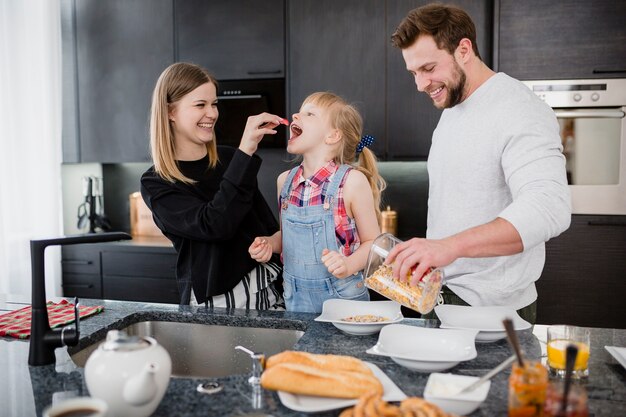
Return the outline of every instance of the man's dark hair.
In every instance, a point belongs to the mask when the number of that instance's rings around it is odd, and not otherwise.
[[[398,26],[391,38],[393,45],[401,49],[407,48],[413,44],[420,35],[429,35],[433,37],[438,48],[447,50],[452,55],[462,39],[467,38],[471,41],[473,50],[476,56],[481,60],[476,41],[476,29],[471,17],[463,10],[457,7],[434,3],[411,10]]]

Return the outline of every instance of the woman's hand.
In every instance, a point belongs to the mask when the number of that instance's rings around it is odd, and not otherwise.
[[[331,251],[328,249],[323,249],[321,260],[327,268],[329,272],[337,278],[341,279],[345,278],[350,275],[349,269],[346,260],[347,258],[338,252],[336,251]]]
[[[252,244],[250,245],[249,249],[249,253],[252,259],[260,263],[264,263],[270,260],[273,252],[271,243],[269,241],[268,237],[256,237]]]
[[[248,117],[239,147],[240,150],[249,155],[255,154],[258,146],[264,135],[268,134],[273,135],[277,133],[274,128],[281,124],[290,124],[287,120],[275,115],[267,113],[264,113]]]

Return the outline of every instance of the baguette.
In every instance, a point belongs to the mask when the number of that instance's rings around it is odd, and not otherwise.
[[[356,372],[373,375],[372,370],[364,363],[360,360],[350,356],[323,354],[315,354],[297,351],[285,351],[268,358],[265,366],[267,370],[279,364],[287,363],[304,365],[323,370],[332,371],[345,371]]]
[[[267,368],[261,376],[261,384],[264,389],[283,391],[296,394],[338,398],[357,398],[369,392],[375,392],[382,395],[383,387],[379,380],[373,375],[360,372],[342,371],[336,371],[321,369],[311,366],[295,363],[280,363]]]

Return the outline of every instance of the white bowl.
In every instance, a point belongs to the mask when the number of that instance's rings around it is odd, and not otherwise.
[[[462,361],[474,359],[477,355],[474,341],[477,333],[475,330],[455,329],[445,329],[425,328],[399,324],[392,324],[381,330],[377,344],[365,352],[370,354],[390,357],[395,362],[410,369],[422,372],[433,372],[445,370],[453,367]]]
[[[513,308],[500,306],[488,306],[480,307],[449,305],[440,305],[435,307],[435,311],[441,323],[441,328],[453,328],[479,330],[475,340],[478,342],[494,342],[506,337],[506,332],[503,326],[502,321],[506,318],[510,318],[516,331],[530,328],[531,324],[521,318]]]
[[[322,314],[316,318],[315,321],[325,322],[329,322],[339,329],[346,333],[353,335],[369,335],[377,333],[385,326],[390,324],[399,322],[404,319],[401,311],[400,304],[394,301],[365,301],[334,299],[324,301]],[[345,318],[358,315],[374,315],[389,318],[389,321],[371,323],[351,322],[345,321]]]
[[[490,387],[490,381],[487,381],[472,391],[462,394],[458,394],[461,390],[479,379],[478,377],[439,373],[432,373],[429,377],[423,395],[424,399],[437,405],[446,412],[461,415],[468,415],[477,409],[487,397]]]

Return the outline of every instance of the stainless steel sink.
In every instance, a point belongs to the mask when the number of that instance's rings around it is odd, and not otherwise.
[[[233,349],[239,344],[255,352],[262,352],[269,356],[292,348],[305,332],[299,330],[243,327],[160,321],[146,321],[133,324],[123,329],[130,335],[154,337],[170,354],[172,361],[172,377],[219,377],[237,374],[245,374],[250,372],[252,368],[250,357],[242,351]],[[72,359],[76,365],[84,367],[89,355],[98,347],[99,342],[71,355]]]

